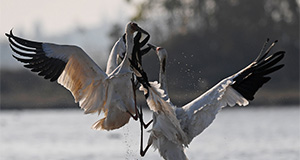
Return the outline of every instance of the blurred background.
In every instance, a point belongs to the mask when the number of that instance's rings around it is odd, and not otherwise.
[[[140,26],[151,34],[150,43],[166,48],[169,54],[167,66],[167,72],[170,98],[175,105],[181,106],[197,97],[224,78],[235,73],[249,64],[256,58],[267,38],[271,41],[279,40],[272,52],[284,50],[286,54],[281,63],[285,64],[284,68],[271,75],[272,79],[258,91],[253,102],[246,108],[229,109],[221,112],[212,126],[194,141],[187,150],[188,157],[192,159],[236,159],[240,160],[261,159],[271,159],[275,160],[292,159],[298,160],[300,156],[299,149],[300,142],[299,95],[299,16],[300,0],[258,0],[254,1],[236,0],[150,0],[111,0],[107,1],[87,0],[83,1],[63,0],[28,0],[24,1],[10,0],[0,0],[0,109],[0,159],[79,159],[125,159],[141,159],[138,153],[139,142],[137,136],[139,131],[136,123],[132,122],[121,129],[112,132],[92,131],[89,127],[99,118],[95,116],[83,116],[83,112],[74,101],[71,93],[55,82],[51,83],[26,69],[10,55],[14,54],[9,47],[7,38],[3,35],[13,29],[15,35],[37,41],[77,45],[83,48],[104,71],[108,57],[113,44],[124,32],[124,28],[127,22],[132,20],[137,22]],[[144,68],[151,81],[158,80],[159,64],[155,52],[151,51],[143,58]],[[144,159],[159,159],[159,154],[151,149]],[[139,104],[146,107],[143,96],[139,95]],[[145,112],[146,119],[151,119],[151,112]]]
[[[283,50],[287,52],[282,62],[286,65],[283,69],[271,75],[273,79],[258,92],[252,105],[299,105],[299,0],[273,0],[253,1],[227,0],[219,2],[212,0],[155,0],[151,1],[129,0],[95,1],[91,0],[74,2],[69,0],[61,1],[57,0],[51,1],[45,1],[29,0],[22,4],[15,0],[1,0],[0,17],[1,22],[0,29],[1,73],[1,109],[22,108],[77,108],[70,93],[58,84],[46,81],[25,69],[11,56],[12,52],[4,34],[14,28],[15,35],[38,41],[66,44],[72,44],[80,46],[104,69],[111,48],[115,41],[123,34],[125,24],[132,19],[151,34],[150,43],[166,48],[169,53],[167,68],[168,80],[171,99],[179,106],[184,104],[195,98],[221,80],[243,68],[256,58],[264,42],[269,37],[271,41],[280,40],[272,52]],[[150,80],[158,80],[159,63],[157,58],[153,51],[144,57],[145,65],[145,71],[149,74]]]

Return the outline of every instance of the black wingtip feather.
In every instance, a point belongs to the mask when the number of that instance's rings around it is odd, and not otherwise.
[[[276,56],[278,57],[272,56],[273,57],[269,56],[272,58],[266,58],[265,61],[260,64],[259,64],[255,67],[257,67],[257,70],[266,70],[271,67],[275,65],[281,60],[283,59],[284,55],[282,54],[280,55]]]
[[[8,38],[9,41],[11,45],[21,50],[31,52],[35,52],[36,50],[37,49],[28,48],[22,47],[24,46],[19,45],[12,40],[12,38]]]
[[[57,68],[56,72],[50,80],[52,82],[56,81],[64,70],[66,65],[67,64],[62,61]]]
[[[31,59],[23,59],[18,57],[14,55],[11,56],[16,59],[18,61],[24,63],[29,63],[33,60]]]
[[[145,46],[148,42],[150,38],[150,34],[148,34],[144,40],[140,43],[141,47]]]
[[[145,49],[141,50],[141,56],[142,56],[148,53],[151,49],[151,47],[146,47]]]
[[[141,38],[142,33],[140,32],[138,32],[134,38],[134,43],[139,43],[139,42]]]
[[[38,76],[42,76],[46,79],[50,79],[51,82],[56,81],[59,77],[63,71],[67,63],[63,61],[55,58],[51,58],[46,56],[44,51],[43,50],[42,46],[42,42],[37,42],[31,41],[14,36],[12,31],[11,29],[10,33],[6,33],[4,34],[8,37],[9,45],[12,50],[12,51],[16,53],[18,56],[11,55],[18,61],[22,63],[23,63],[25,68],[29,68],[32,72],[38,72]],[[18,57],[19,56],[27,57],[26,58],[22,58]]]
[[[259,78],[254,80],[253,78],[246,80],[246,82],[245,82],[240,85],[232,85],[233,88],[239,92],[242,96],[248,100],[253,100],[255,94],[258,90],[260,88],[272,78],[269,77],[261,77]]]
[[[32,41],[18,37],[13,35],[13,33],[11,29],[9,36],[7,33],[6,35],[7,37],[12,39],[19,44],[23,46],[31,48],[42,49],[42,42],[38,42]]]
[[[283,66],[284,68],[284,64],[283,64],[270,68],[268,68],[268,69],[255,72],[256,75],[262,76],[270,74],[282,68]]]
[[[262,49],[260,54],[259,55],[256,59],[256,60],[254,61],[259,63],[260,62],[267,57],[267,56],[271,50],[275,45],[278,41],[279,40],[275,40],[269,47],[265,52],[263,56],[261,56],[262,53],[267,43],[268,42],[265,43]]]
[[[50,78],[50,81],[53,82],[57,80],[63,71],[66,65],[66,63],[62,61],[58,64],[58,65],[56,69],[56,71],[54,75]]]
[[[259,55],[251,65],[251,66],[246,69],[241,73],[238,75],[233,79],[235,82],[232,86],[235,90],[239,92],[242,96],[248,100],[253,100],[255,94],[258,90],[260,88],[271,79],[271,77],[267,77],[265,76],[280,69],[284,66],[284,64],[276,65],[279,62],[284,58],[285,52],[283,51],[279,51],[267,57],[270,51],[278,41],[277,40],[272,43],[269,48],[265,51],[264,55],[260,56],[264,49],[268,41],[268,38],[264,45],[262,50]]]
[[[13,52],[14,52],[22,56],[27,57],[35,57],[36,55],[37,54],[28,53],[20,51],[16,49],[10,44],[9,45]]]
[[[132,58],[134,61],[135,64],[136,62],[140,63],[141,66],[142,64],[142,56],[146,54],[146,53],[150,51],[150,49],[146,48],[142,50],[141,49],[149,40],[151,35],[147,34],[146,38],[141,41],[143,42],[140,42],[142,33],[140,32],[138,32],[134,38],[134,45],[132,53]]]
[[[9,37],[7,38],[12,37],[9,35],[11,34],[5,33],[5,36]]]

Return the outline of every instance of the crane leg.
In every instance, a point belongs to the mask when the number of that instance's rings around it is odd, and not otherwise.
[[[146,124],[143,119],[142,105],[141,107],[140,105],[140,111],[138,110],[136,100],[136,92],[135,92],[137,87],[136,86],[134,83],[134,78],[131,79],[133,89],[133,93],[135,106],[135,114],[134,116],[131,112],[127,111],[128,115],[129,113],[131,117],[135,120],[139,119],[140,123],[141,135],[140,154],[143,157],[146,153],[149,148],[152,144],[152,142],[147,145],[144,151],[143,148],[143,129],[146,129],[153,121],[153,119],[151,120]]]
[[[145,124],[141,118],[140,119],[140,124],[141,134],[141,138],[140,142],[141,140],[140,147],[140,155],[143,157],[146,153],[149,148],[152,144],[152,141],[148,142],[147,146],[146,147],[144,151],[143,146],[143,129],[145,128]],[[151,120],[147,125],[146,129],[148,127],[153,120]],[[141,109],[141,114],[139,115],[142,115],[142,111]]]
[[[134,76],[133,74],[131,80],[132,84],[133,94],[134,99],[135,111],[135,115],[134,115],[129,111],[127,111],[128,115],[129,113],[131,117],[135,120],[141,119],[140,120],[141,124],[145,129],[151,124],[153,120],[151,120],[146,124],[143,119],[142,107],[140,105],[140,113],[137,107],[136,96],[136,92],[135,92],[137,88],[137,87],[134,83]]]
[[[139,117],[139,113],[137,107],[136,98],[136,94],[135,90],[136,92],[136,87],[134,83],[134,77],[133,79],[134,75],[133,74],[131,80],[133,92],[134,101],[135,111],[135,115],[134,115],[129,111],[127,109],[127,113],[136,121],[137,121]]]
[[[147,123],[145,123],[143,119],[143,115],[142,106],[140,106],[140,111],[139,116],[141,125],[145,128],[144,129],[148,128],[148,127],[153,121],[153,119],[152,119]]]
[[[148,144],[145,149],[145,150],[142,149],[142,145],[141,147],[140,154],[142,157],[144,156],[151,145],[152,144]]]

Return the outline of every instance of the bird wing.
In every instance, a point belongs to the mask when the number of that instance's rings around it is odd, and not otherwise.
[[[156,150],[157,148],[159,152],[162,157],[167,160],[186,160],[188,159],[185,153],[184,148],[182,145],[174,143],[173,142],[168,140],[167,138],[163,137],[158,140],[153,142],[153,146]]]
[[[160,88],[160,84],[157,82],[149,82],[150,86],[146,88],[142,86],[140,88],[141,92],[142,90],[146,96],[146,100],[148,105],[151,110],[155,112],[155,117],[156,119],[153,125],[152,131],[156,132],[156,134],[160,134],[165,136],[168,139],[174,143],[179,144],[183,144],[187,147],[187,139],[186,135],[181,128],[180,124],[177,118],[176,117],[174,109],[169,103],[164,100],[163,99],[164,95],[164,91]]]
[[[262,85],[268,82],[271,78],[267,76],[269,74],[278,70],[284,66],[283,64],[275,66],[284,56],[285,51],[280,51],[273,54],[267,57],[268,54],[277,41],[275,41],[266,51],[262,57],[261,54],[266,44],[266,42],[261,52],[254,62],[237,73],[229,77],[222,80],[216,85],[202,95],[186,105],[181,108],[183,109],[178,109],[178,117],[182,120],[181,124],[184,131],[188,133],[189,142],[211,124],[220,109],[226,106],[233,106],[237,104],[240,106],[245,106],[249,104],[249,101],[254,99],[254,95]]]
[[[21,58],[13,55],[14,58],[26,65],[23,66],[30,69],[34,72],[38,72],[38,75],[50,80],[51,82],[56,81],[70,91],[74,98],[76,103],[79,102],[80,107],[84,109],[85,113],[100,112],[105,104],[106,92],[107,85],[104,81],[107,76],[101,69],[80,47],[68,45],[59,45],[50,43],[36,42],[20,38],[13,35],[11,30],[10,33],[6,33],[12,50],[17,54],[27,58]]]

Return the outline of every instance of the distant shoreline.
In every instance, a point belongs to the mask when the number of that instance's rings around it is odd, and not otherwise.
[[[66,109],[71,110],[82,110],[82,109],[76,106],[68,106],[60,107],[56,106],[42,107],[2,107],[1,105],[0,109],[0,113],[2,111],[21,110],[53,110],[51,109],[60,110],[60,109],[62,110]],[[300,105],[266,105],[251,105],[250,103],[250,105],[243,107],[238,106],[230,107],[226,107],[223,109],[232,109],[249,108],[255,109],[258,108],[281,108],[285,107],[292,108],[300,108]],[[150,109],[145,106],[143,108],[147,110]]]
[[[36,75],[27,70],[10,71],[8,70],[1,70],[0,99],[0,110],[12,110],[35,109],[80,109],[79,104],[74,102],[72,94],[60,85],[55,82],[51,83]],[[272,85],[271,83],[264,86],[258,91],[253,101],[250,101],[250,107],[257,106],[300,106],[299,101],[300,97],[298,84],[286,83],[290,85]],[[177,87],[170,87],[169,96],[174,104],[179,107],[184,105],[204,93],[207,88],[194,88],[183,90]],[[147,108],[144,97],[141,92],[137,92],[137,103]]]

